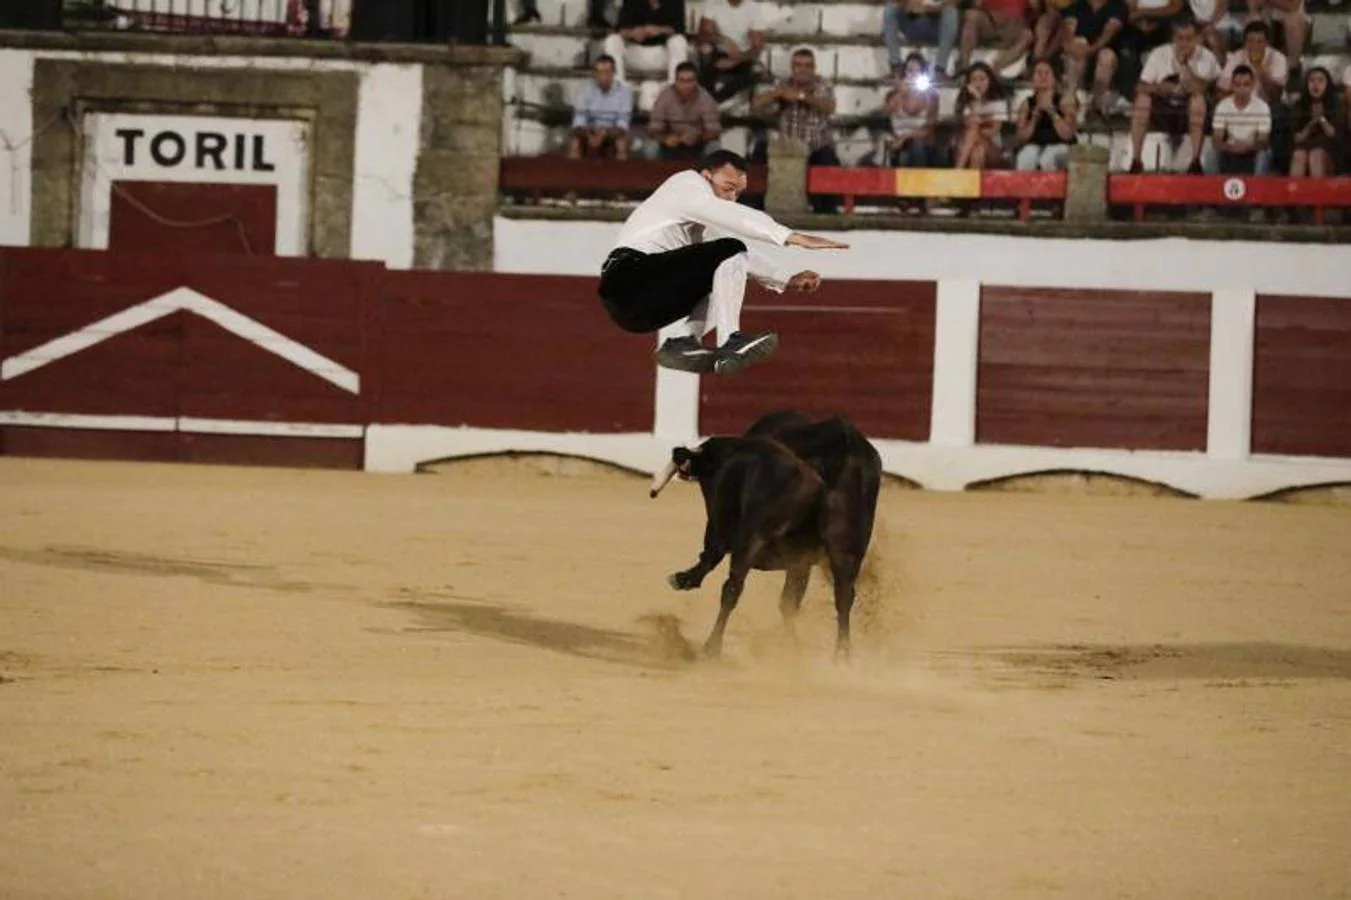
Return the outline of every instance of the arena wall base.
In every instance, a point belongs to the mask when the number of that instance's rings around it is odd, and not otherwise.
[[[1204,499],[1236,500],[1260,497],[1291,488],[1351,483],[1351,460],[1266,456],[1253,456],[1243,460],[1216,459],[1203,453],[1155,452],[984,445],[957,447],[889,440],[877,440],[885,471],[930,490],[961,491],[985,482],[1049,472],[1100,474],[1152,483]],[[415,425],[371,425],[366,430],[365,469],[370,472],[412,473],[422,464],[459,458],[512,453],[543,453],[591,459],[647,476],[663,467],[675,442],[648,434],[571,434]]]

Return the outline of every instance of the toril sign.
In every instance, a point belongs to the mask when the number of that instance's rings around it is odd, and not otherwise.
[[[181,167],[207,171],[276,172],[275,153],[270,154],[266,134],[229,133],[211,130],[165,130],[150,132],[143,128],[121,127],[113,131],[120,144],[122,165],[132,169],[144,164],[147,160],[160,167],[172,169]]]

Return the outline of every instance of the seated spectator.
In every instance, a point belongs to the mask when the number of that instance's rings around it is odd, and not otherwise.
[[[1229,28],[1234,26],[1234,21],[1229,15],[1229,0],[1190,0],[1189,4],[1191,17],[1196,24],[1201,41],[1216,57],[1222,65],[1225,61],[1230,43],[1228,32]]]
[[[1020,147],[1016,156],[1016,169],[1024,171],[1053,171],[1065,169],[1070,145],[1077,141],[1077,102],[1072,92],[1060,93],[1057,89],[1057,79],[1053,64],[1047,60],[1039,60],[1034,65],[1032,76],[1033,95],[1025,100],[1020,108],[1016,121],[1016,139]]]
[[[1184,133],[1189,137],[1191,157],[1188,174],[1202,174],[1200,156],[1208,107],[1208,96],[1219,73],[1218,62],[1208,49],[1200,45],[1195,23],[1184,17],[1173,23],[1171,42],[1154,50],[1147,59],[1137,87],[1131,123],[1131,173],[1143,172],[1141,156],[1145,136],[1152,126],[1174,138]]]
[[[827,166],[840,165],[829,120],[837,108],[832,85],[816,74],[815,54],[809,49],[803,48],[795,51],[791,59],[791,75],[771,89],[758,95],[751,106],[756,115],[777,114],[777,132],[782,136],[802,141],[809,148],[808,165]],[[816,212],[833,212],[839,202],[834,198],[811,196],[811,203]]]
[[[1168,41],[1170,37],[1169,23],[1184,10],[1184,0],[1126,0],[1129,12],[1124,31],[1119,41],[1119,52],[1136,60],[1144,60],[1152,50]],[[1138,77],[1139,68],[1135,67],[1128,74]]]
[[[936,131],[939,108],[939,96],[931,83],[927,63],[921,53],[911,53],[906,59],[897,86],[888,93],[885,100],[885,109],[890,119],[890,132],[887,137],[888,162],[893,167],[927,168],[940,166],[936,142]]]
[[[757,77],[759,58],[765,43],[760,8],[754,0],[706,0],[698,27],[700,82],[720,103],[742,91],[753,88]]]
[[[1337,170],[1337,161],[1346,142],[1347,115],[1337,97],[1330,73],[1323,66],[1315,66],[1307,72],[1303,92],[1295,102],[1292,111],[1293,151],[1289,175],[1319,177],[1335,174]]]
[[[1247,5],[1249,11],[1248,22],[1261,21],[1267,23],[1269,27],[1279,22],[1284,43],[1284,50],[1293,70],[1298,71],[1301,66],[1302,57],[1308,35],[1310,21],[1305,10],[1305,0],[1248,0]]]
[[[1066,11],[1074,5],[1075,0],[1043,0],[1041,9],[1035,20],[1032,56],[1033,61],[1057,58],[1063,50],[1064,40],[1062,24]]]
[[[1255,94],[1255,74],[1249,66],[1240,64],[1232,74],[1232,94],[1219,102],[1215,108],[1212,124],[1212,138],[1218,154],[1218,167],[1221,174],[1264,174],[1270,170],[1269,144],[1271,129],[1271,113],[1268,104]]]
[[[583,88],[575,102],[569,157],[577,159],[586,155],[605,156],[612,155],[620,160],[628,158],[629,144],[629,131],[633,106],[633,93],[627,84],[616,81],[614,60],[607,55],[601,55],[593,65],[594,80]]]
[[[954,158],[954,167],[976,169],[999,168],[1004,162],[1001,133],[1009,115],[1008,104],[1005,92],[996,74],[988,64],[978,62],[969,67],[956,103],[955,114],[962,123],[962,132],[958,138]]]
[[[958,70],[967,70],[976,47],[982,39],[993,36],[997,39],[999,51],[992,68],[1001,73],[1023,60],[1033,44],[1033,34],[1028,22],[1030,8],[1029,0],[974,0],[973,5],[965,10],[961,31]]]
[[[1116,47],[1130,14],[1125,0],[1078,0],[1063,13],[1063,40],[1065,59],[1065,87],[1073,93],[1085,86],[1085,80],[1091,83],[1091,108],[1103,114],[1110,103],[1111,90],[1119,62]]]
[[[937,46],[933,77],[947,78],[950,58],[958,37],[961,19],[958,8],[959,0],[891,0],[884,10],[883,35],[891,71],[896,74],[904,67],[901,59],[902,37],[911,45]]]
[[[1256,79],[1255,94],[1269,102],[1278,102],[1284,93],[1288,78],[1288,61],[1284,54],[1269,45],[1269,29],[1265,22],[1252,21],[1244,29],[1244,43],[1240,51],[1230,54],[1217,84],[1221,96],[1226,96],[1232,92],[1231,82],[1234,71],[1241,65],[1246,65],[1253,71]]]
[[[668,79],[674,82],[676,66],[688,58],[688,41],[684,33],[685,23],[685,11],[684,0],[624,0],[619,13],[616,32],[607,36],[604,42],[604,53],[615,59],[618,80],[626,81],[625,49],[628,44],[647,46],[664,46],[666,50]]]
[[[663,159],[695,160],[714,148],[709,144],[718,139],[722,131],[717,103],[713,98],[698,82],[695,66],[687,61],[677,65],[674,82],[663,89],[655,101],[650,115],[647,131],[658,143],[658,156]]]

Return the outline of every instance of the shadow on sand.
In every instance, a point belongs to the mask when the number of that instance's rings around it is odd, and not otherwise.
[[[640,617],[636,622],[648,631],[646,635],[616,631],[542,617],[487,602],[457,599],[449,601],[405,600],[380,604],[385,607],[411,613],[419,622],[405,631],[464,633],[583,658],[636,667],[671,669],[694,661],[697,655],[694,648],[682,634],[679,620],[674,615],[651,615]]]
[[[1265,642],[1209,643],[1140,645],[1058,645],[1041,648],[1012,648],[993,651],[993,655],[1004,663],[1015,667],[1062,675],[1105,678],[1154,679],[1201,679],[1227,682],[1253,680],[1318,679],[1351,679],[1351,649]]]

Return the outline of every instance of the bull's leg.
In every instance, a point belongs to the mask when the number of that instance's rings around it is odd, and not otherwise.
[[[715,522],[711,520],[706,525],[703,548],[694,566],[670,575],[667,580],[669,585],[676,590],[693,590],[699,588],[706,576],[719,565],[726,553],[725,543]]]
[[[705,655],[716,658],[721,654],[724,633],[727,623],[739,600],[749,568],[744,558],[734,553],[729,569],[729,574],[722,587],[720,607],[718,616],[712,630],[703,647]]]
[[[795,563],[790,565],[785,574],[785,580],[780,599],[779,606],[785,629],[791,637],[796,637],[795,620],[801,606],[809,581],[811,569],[810,563],[805,564]]]
[[[851,556],[831,558],[831,563],[837,619],[837,640],[835,652],[836,659],[848,658],[851,650],[850,629],[850,617],[856,594],[856,583],[861,561]]]

